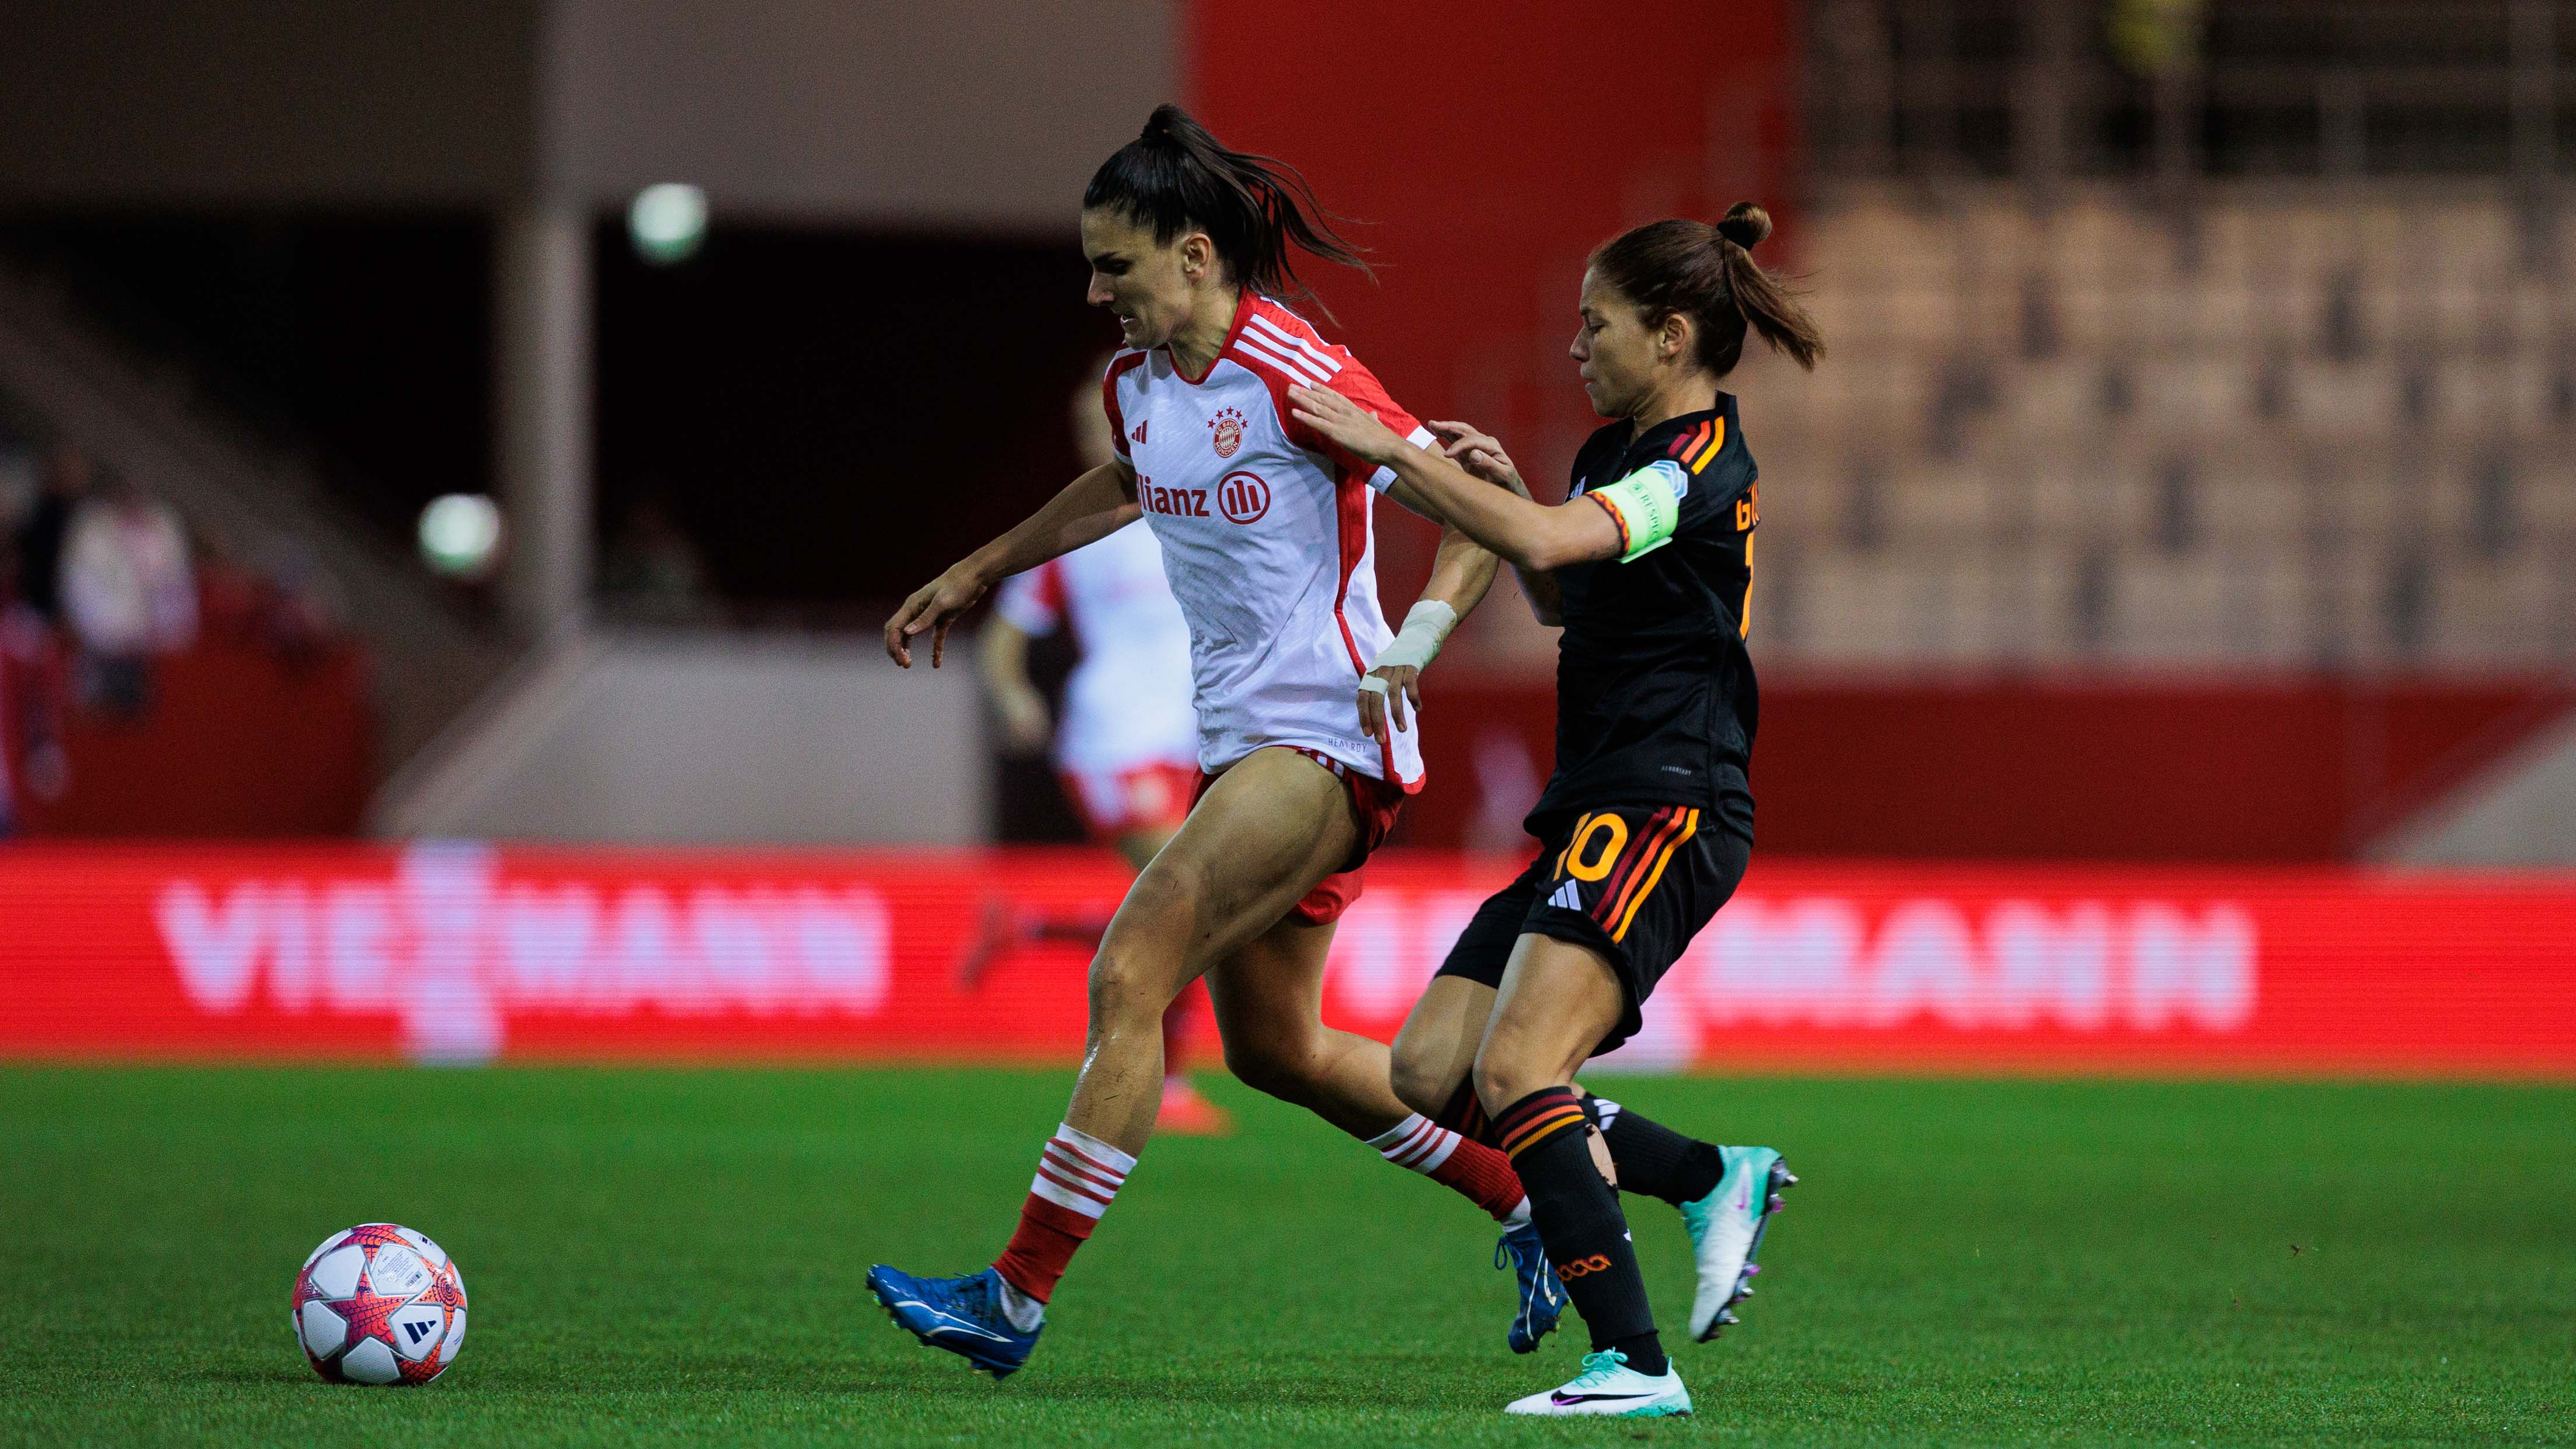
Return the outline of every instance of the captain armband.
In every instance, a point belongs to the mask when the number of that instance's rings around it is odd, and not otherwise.
[[[1585,495],[1600,503],[1609,512],[1620,531],[1623,551],[1619,561],[1632,561],[1672,540],[1679,522],[1679,503],[1689,487],[1689,474],[1672,460],[1659,460],[1610,485]]]

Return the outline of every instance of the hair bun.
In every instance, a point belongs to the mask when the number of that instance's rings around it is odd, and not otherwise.
[[[1731,206],[1716,228],[1720,235],[1742,247],[1749,249],[1764,240],[1772,231],[1772,223],[1766,211],[1759,205],[1750,201],[1740,201]]]

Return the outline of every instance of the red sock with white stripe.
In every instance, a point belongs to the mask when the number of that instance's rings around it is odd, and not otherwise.
[[[1035,1302],[1045,1304],[1075,1253],[1107,1208],[1136,1162],[1133,1156],[1064,1123],[1046,1144],[1015,1234],[993,1266],[1008,1285]]]
[[[1519,1178],[1502,1152],[1465,1138],[1416,1114],[1368,1142],[1389,1162],[1423,1174],[1471,1199],[1506,1227],[1517,1227],[1529,1220],[1529,1201]]]

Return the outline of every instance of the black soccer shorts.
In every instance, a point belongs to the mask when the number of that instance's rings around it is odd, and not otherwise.
[[[1642,1004],[1690,941],[1735,892],[1749,861],[1750,842],[1705,811],[1679,806],[1611,806],[1578,812],[1550,831],[1539,856],[1511,883],[1482,904],[1436,973],[1498,987],[1518,937],[1534,933],[1588,947],[1608,961],[1621,982],[1625,1001],[1619,1026],[1594,1049],[1595,1055],[1612,1050],[1640,1029]]]

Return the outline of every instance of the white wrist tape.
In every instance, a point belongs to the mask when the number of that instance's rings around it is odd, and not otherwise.
[[[1434,659],[1459,619],[1455,611],[1449,604],[1435,600],[1421,600],[1412,607],[1395,637],[1377,657],[1371,669],[1401,666],[1422,670]],[[1386,693],[1386,681],[1373,673],[1363,677],[1359,684],[1362,691]]]

